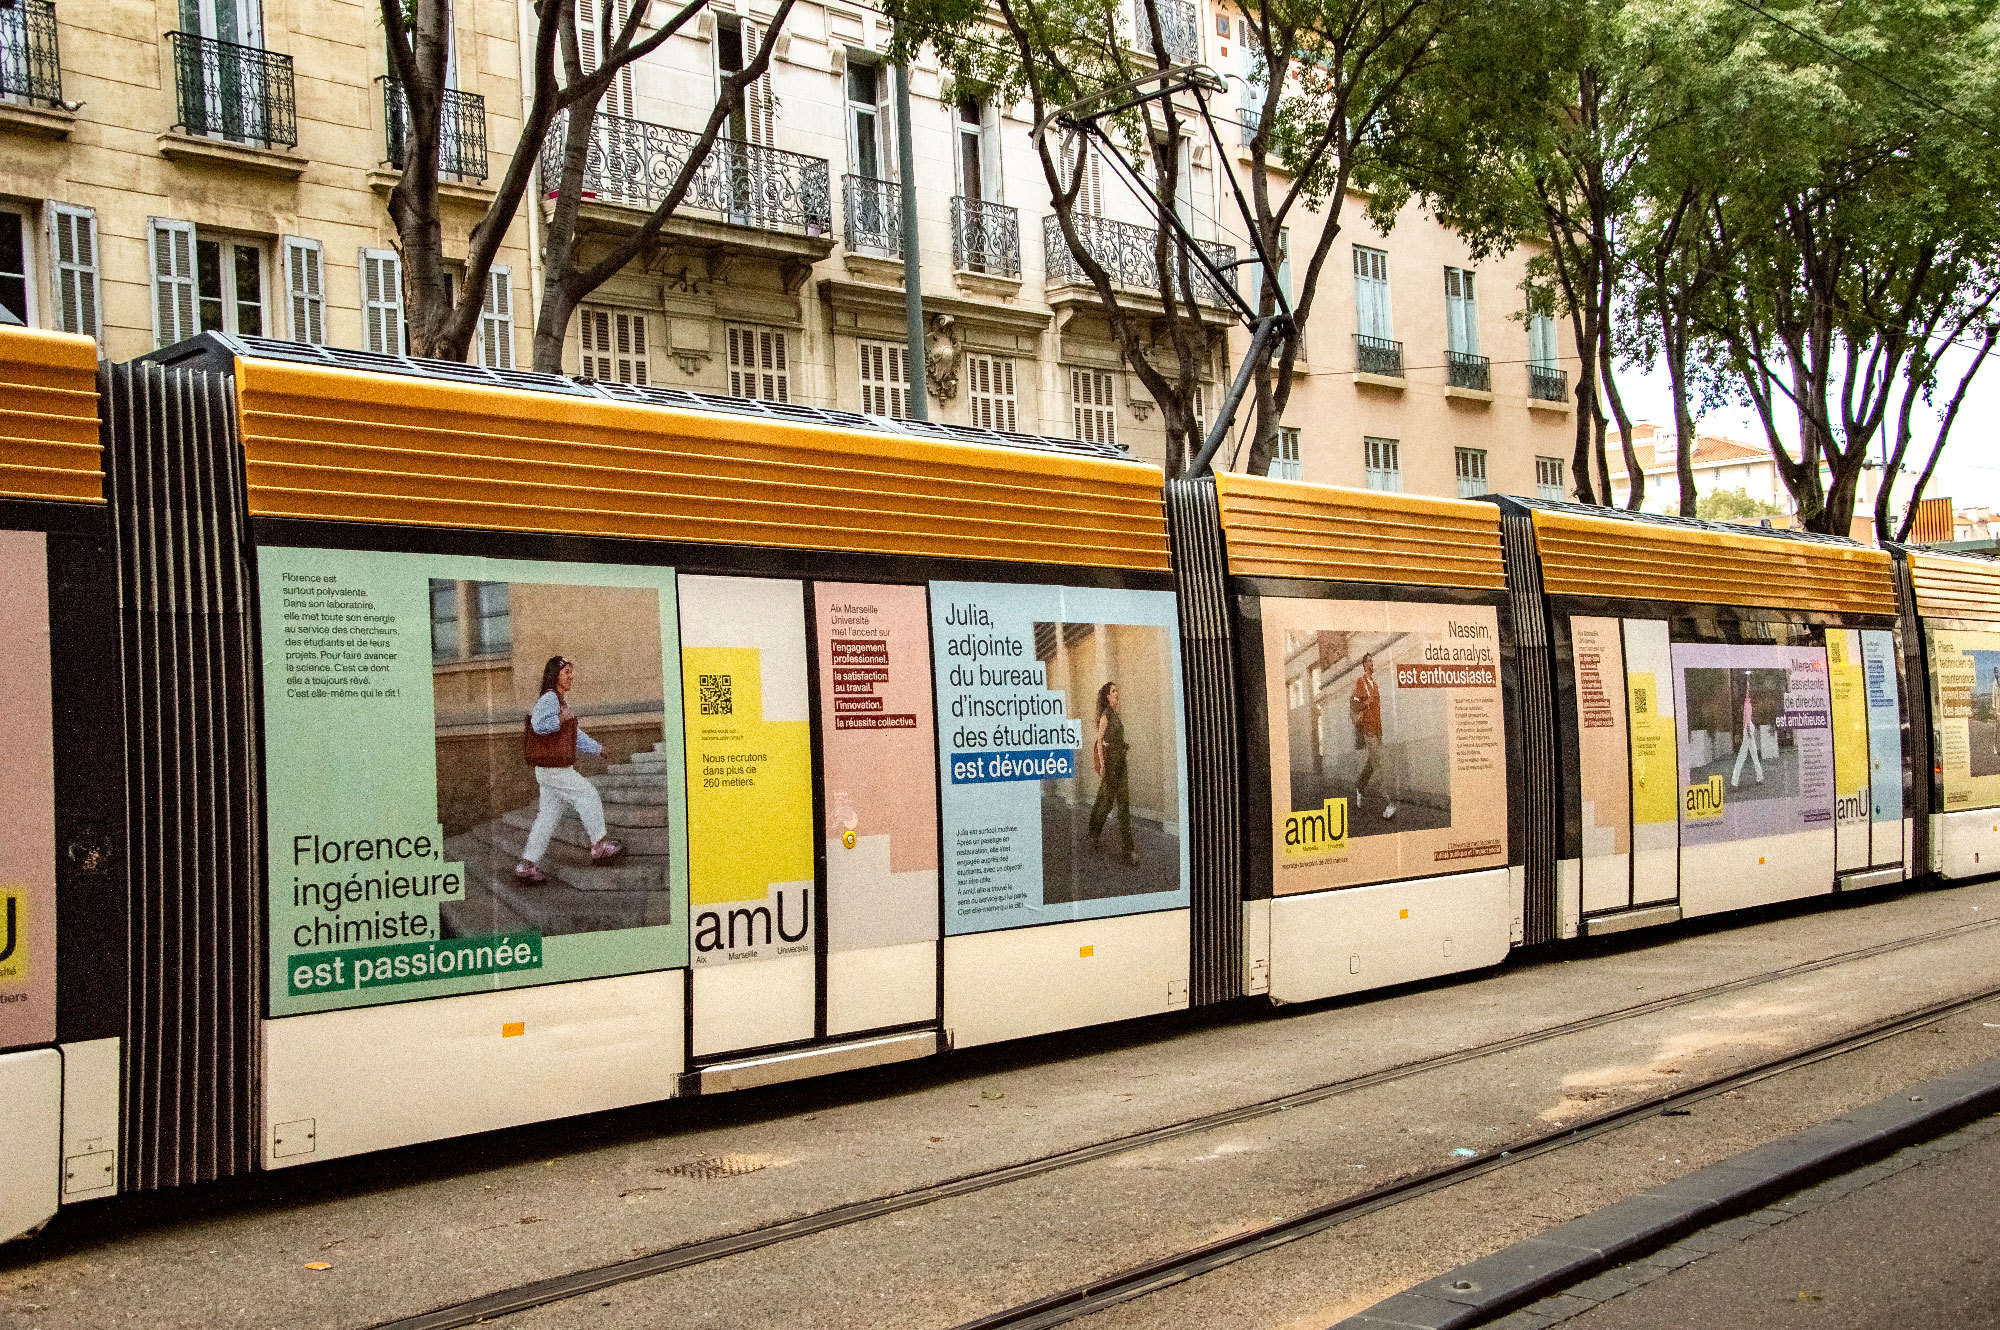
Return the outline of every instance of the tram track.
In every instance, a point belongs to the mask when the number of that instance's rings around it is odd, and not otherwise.
[[[962,1323],[953,1330],[1045,1330],[1194,1279],[1230,1264],[1513,1165],[1547,1155],[1617,1131],[1664,1112],[1684,1109],[1706,1099],[1836,1058],[2000,999],[2000,985],[1979,993],[1926,1006],[1800,1050],[1666,1094],[1653,1096],[1516,1143],[1479,1158],[1438,1166],[1234,1236],[1151,1261],[1085,1284]]]
[[[614,1286],[680,1271],[1202,1133],[1224,1129],[1347,1095],[1739,992],[2000,926],[1996,917],[1889,940],[1634,1004],[1111,1138],[713,1238],[690,1242],[489,1293],[372,1326],[369,1330],[455,1330],[591,1294]],[[997,1315],[1028,1319],[981,1319],[966,1326],[1052,1325],[1181,1281],[1221,1265],[1501,1166],[1498,1156],[1487,1156],[1420,1175],[1177,1257],[1170,1257]],[[1510,1148],[1505,1162],[1514,1162],[1648,1115],[1683,1098],[1695,1099],[1730,1088],[1727,1078],[1606,1114]],[[1773,1063],[1733,1074],[1747,1082],[1787,1069]],[[1947,1005],[1953,1010],[2000,996],[1998,988]],[[1870,1035],[1871,1030],[1841,1037],[1868,1043],[1901,1030]],[[1829,1043],[1791,1056],[1801,1067]],[[1891,1018],[1920,1023],[1952,1014],[1946,1009],[1934,1015]],[[1173,1273],[1185,1261],[1200,1267]],[[1390,1196],[1391,1188],[1420,1187]]]

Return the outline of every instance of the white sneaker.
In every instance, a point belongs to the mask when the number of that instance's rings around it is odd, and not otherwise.
[[[1396,813],[1396,807],[1393,803],[1386,806],[1381,815],[1384,821],[1393,819]]]

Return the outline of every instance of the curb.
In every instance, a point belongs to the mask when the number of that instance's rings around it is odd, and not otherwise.
[[[1994,1058],[1853,1110],[1837,1118],[1702,1169],[1682,1179],[1616,1203],[1409,1288],[1337,1323],[1331,1330],[1458,1330],[1491,1320],[1680,1237],[2000,1109],[2000,1058]]]

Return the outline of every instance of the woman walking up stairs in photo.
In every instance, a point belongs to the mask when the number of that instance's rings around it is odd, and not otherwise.
[[[613,863],[624,850],[619,842],[608,837],[602,802],[596,787],[574,768],[578,753],[594,756],[603,754],[602,746],[584,732],[566,698],[575,685],[575,665],[562,656],[551,657],[544,666],[539,698],[524,721],[523,756],[533,766],[540,793],[538,809],[514,875],[521,882],[539,885],[548,881],[538,866],[558,826],[565,806],[575,809],[591,842],[590,859],[593,866]]]

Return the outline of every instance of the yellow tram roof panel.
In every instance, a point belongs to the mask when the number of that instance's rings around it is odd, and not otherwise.
[[[675,408],[238,357],[236,367],[252,514],[898,554],[1077,564],[1165,572],[1169,565],[1160,469],[1148,463]]]
[[[0,497],[98,503],[104,502],[103,464],[99,425],[97,344],[88,337],[32,329],[0,328]]]
[[[1951,619],[2000,624],[2000,563],[1980,557],[1911,550],[1907,556],[1918,614],[1926,618]]]
[[[1547,593],[1892,616],[1897,612],[1891,559],[1887,552],[1868,546],[1653,522],[1618,516],[1537,508],[1533,516]]]
[[[1259,477],[1235,472],[1217,472],[1216,483],[1230,571],[1233,575],[1504,590],[1505,578],[1498,508],[1491,504]]]

